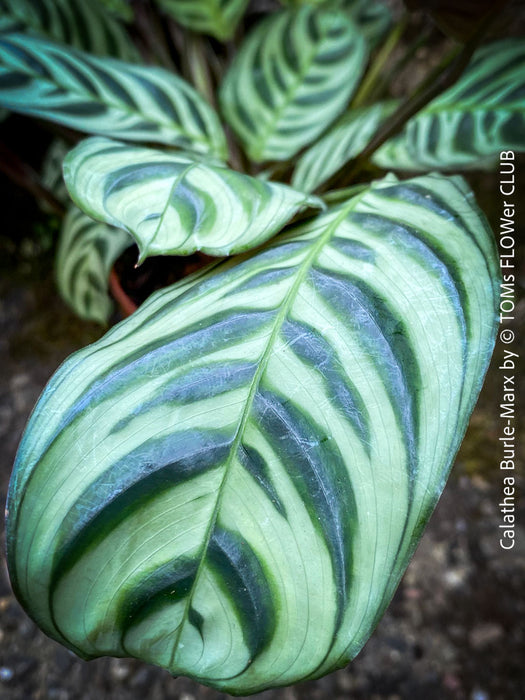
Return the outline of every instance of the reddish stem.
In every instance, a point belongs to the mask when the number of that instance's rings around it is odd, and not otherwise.
[[[138,307],[126,293],[122,287],[118,276],[113,267],[109,276],[109,288],[111,293],[118,305],[120,310],[125,317],[129,317],[136,311]]]

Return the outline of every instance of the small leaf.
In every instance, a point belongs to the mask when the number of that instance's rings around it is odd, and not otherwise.
[[[373,161],[381,167],[415,171],[432,169],[449,170],[470,167],[486,168],[492,165],[497,154],[503,150],[525,151],[525,45],[522,39],[511,38],[488,44],[477,51],[465,73],[455,85],[446,91],[408,121],[402,132],[388,140],[373,156]]]
[[[56,276],[58,288],[63,298],[80,317],[106,324],[113,308],[113,304],[108,294],[108,279],[113,264],[123,251],[134,242],[125,231],[94,221],[72,204],[68,210],[63,222],[59,240],[56,263]]]
[[[385,118],[393,112],[397,103],[393,101],[386,103],[378,103],[370,107],[366,107],[349,111],[334,125],[330,129],[327,134],[304,153],[299,159],[292,178],[292,185],[305,192],[311,192],[327,180],[341,167],[347,162],[356,157],[368,144]]]
[[[19,599],[45,632],[87,658],[111,655],[137,657],[238,696],[319,676],[345,664],[361,650],[390,600],[442,490],[479,391],[494,343],[499,292],[498,254],[488,226],[462,179],[433,175],[400,183],[390,176],[349,201],[296,227],[257,253],[221,263],[149,298],[138,311],[94,344],[74,354],[51,379],[33,413],[20,446],[8,496],[7,549],[11,581]]]
[[[392,22],[392,14],[390,8],[381,0],[343,0],[342,6],[351,16],[371,47],[375,47],[381,40],[387,31]]]
[[[64,139],[55,138],[52,142],[45,155],[41,170],[41,177],[42,183],[54,196],[58,201],[66,206],[70,203],[70,198],[63,177],[63,163],[64,159],[71,147]],[[43,201],[42,206],[48,206]]]
[[[335,7],[343,10],[349,14],[356,24],[360,32],[363,34],[370,46],[375,46],[380,40],[387,30],[392,20],[391,12],[388,6],[384,2],[373,0],[281,0],[282,4],[293,7],[297,7],[301,5],[329,5],[332,9]]]
[[[102,59],[37,38],[15,33],[0,33],[0,105],[17,112],[50,120],[84,132],[106,135],[133,141],[143,140],[179,146],[203,152],[211,152],[221,157],[225,155],[225,140],[221,125],[214,111],[188,83],[161,68],[140,66],[108,58]]]
[[[271,15],[261,22],[249,36],[234,60],[222,86],[220,96],[224,116],[239,137],[250,157],[256,161],[271,160],[286,160],[304,146],[312,142],[343,110],[358,83],[365,65],[367,52],[365,42],[352,20],[345,12],[304,7],[294,11],[282,11]]]
[[[96,0],[0,0],[0,10],[5,16],[22,22],[26,30],[31,30],[37,34],[99,56],[111,56],[129,61],[138,61],[139,55],[123,26]]]
[[[156,0],[158,5],[162,8],[181,24],[197,32],[209,34],[223,41],[231,38],[239,21],[244,13],[250,0]]]
[[[305,205],[321,206],[321,201],[282,184],[263,181],[229,169],[223,164],[204,159],[196,160],[195,155],[182,152],[167,153],[93,137],[81,143],[67,157],[64,163],[64,177],[73,201],[91,216],[127,230],[135,238],[141,252],[140,259],[161,254],[188,255],[198,250],[211,255],[224,256],[258,246],[277,232]]]

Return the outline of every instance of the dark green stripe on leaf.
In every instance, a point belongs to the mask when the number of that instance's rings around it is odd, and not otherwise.
[[[266,572],[253,549],[238,534],[216,526],[207,551],[207,560],[208,564],[223,586],[223,594],[227,596],[236,610],[240,620],[245,642],[250,652],[250,664],[270,642],[275,630],[276,622],[274,604],[272,598],[271,585]]]
[[[343,459],[338,448],[329,434],[289,401],[265,390],[259,390],[254,401],[254,410],[258,425],[282,462],[301,498],[313,525],[321,534],[332,559],[337,605],[335,620],[336,629],[341,623],[347,600],[347,593],[351,583],[353,561],[352,548],[352,533],[357,524],[357,514],[352,485]]]

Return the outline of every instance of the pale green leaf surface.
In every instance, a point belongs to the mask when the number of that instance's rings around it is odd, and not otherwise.
[[[37,38],[15,33],[1,33],[0,38],[0,105],[13,111],[50,120],[84,132],[105,135],[132,141],[149,141],[187,148],[224,157],[226,150],[224,134],[216,113],[191,86],[177,76],[157,67],[139,66],[109,58],[102,59]]]
[[[357,156],[368,144],[386,117],[390,115],[396,106],[396,102],[388,102],[349,111],[334,124],[324,136],[306,151],[302,155],[298,161],[292,177],[292,185],[298,189],[307,192],[312,192],[331,177],[334,173],[346,163]]]
[[[197,32],[209,34],[223,41],[231,38],[250,0],[156,0],[157,4],[184,26]]]
[[[152,296],[137,312],[94,344],[73,355],[54,376],[36,406],[20,446],[8,496],[7,545],[11,579],[19,600],[47,633],[84,656],[135,656],[231,693],[245,694],[321,675],[343,665],[361,649],[390,600],[443,487],[482,382],[494,342],[499,291],[498,254],[488,226],[462,179],[433,175],[402,182],[389,177],[341,205],[295,227],[257,253],[220,263]]]
[[[139,54],[124,28],[98,0],[0,0],[0,12],[6,17],[22,22],[26,29],[55,41],[66,44],[99,56],[111,56],[128,61],[138,61]]]
[[[241,141],[247,153],[254,161],[275,160],[286,160],[312,141],[337,118],[347,104],[359,81],[366,63],[367,51],[365,41],[350,17],[342,11],[303,7],[296,10],[284,10],[271,15],[259,24],[247,38],[232,64],[221,87],[220,97],[223,114]]]
[[[81,143],[68,155],[64,163],[64,176],[72,199],[90,216],[127,230],[135,239],[139,247],[141,261],[151,255],[169,254],[188,255],[198,250],[210,255],[223,256],[244,251],[259,245],[278,232],[305,205],[321,207],[321,201],[283,184],[263,181],[229,169],[225,165],[203,159],[197,160],[194,155],[183,152],[168,153],[93,137]]]
[[[108,293],[108,279],[112,266],[121,253],[133,243],[128,233],[122,230],[94,221],[75,206],[71,204],[63,221],[58,244],[56,263],[56,278],[58,288],[63,298],[79,317],[106,324],[113,309],[113,303]]]
[[[402,132],[388,140],[373,156],[373,161],[381,167],[403,170],[424,171],[429,169],[452,170],[469,167],[478,168],[492,167],[499,152],[503,150],[525,151],[525,44],[522,38],[511,38],[488,44],[477,51],[464,74],[455,85],[448,89],[408,121]]]

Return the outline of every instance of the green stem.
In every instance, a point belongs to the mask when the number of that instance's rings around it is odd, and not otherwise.
[[[392,52],[398,44],[404,32],[408,22],[408,14],[405,14],[399,22],[394,26],[369,69],[359,89],[351,103],[350,108],[354,109],[363,105],[375,90],[387,63],[391,56]]]
[[[202,36],[194,34],[188,34],[186,50],[187,50],[188,71],[191,77],[191,82],[197,90],[212,106],[216,107],[215,93],[209,66],[206,58],[204,40]]]

